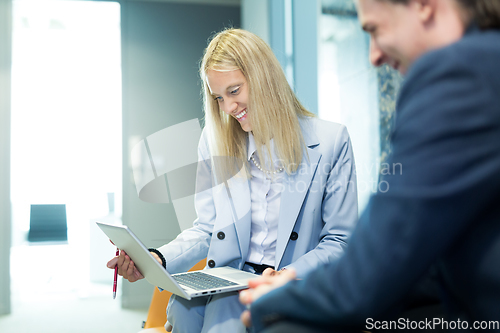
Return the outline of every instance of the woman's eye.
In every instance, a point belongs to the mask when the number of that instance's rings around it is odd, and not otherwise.
[[[214,97],[214,100],[219,102],[223,100],[221,96],[216,96],[218,97]]]
[[[230,92],[232,95],[233,93],[233,95],[238,93],[240,88],[239,87],[235,89]]]

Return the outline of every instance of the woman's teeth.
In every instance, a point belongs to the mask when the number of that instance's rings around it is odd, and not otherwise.
[[[238,120],[239,119],[246,115],[247,113],[246,108],[244,111],[240,113],[235,116]]]

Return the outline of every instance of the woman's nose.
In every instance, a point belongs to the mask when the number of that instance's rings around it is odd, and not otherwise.
[[[232,114],[237,108],[237,104],[235,101],[227,99],[224,103],[224,112],[228,114]]]

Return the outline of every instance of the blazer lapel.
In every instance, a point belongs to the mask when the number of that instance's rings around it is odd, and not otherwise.
[[[302,132],[306,146],[300,166],[295,173],[291,175],[285,174],[283,181],[283,191],[281,194],[278,230],[278,236],[276,246],[276,268],[279,267],[282,258],[287,244],[294,227],[298,215],[302,206],[305,197],[317,168],[321,155],[322,154],[314,149],[320,143],[313,131],[309,128],[306,120],[301,121]]]

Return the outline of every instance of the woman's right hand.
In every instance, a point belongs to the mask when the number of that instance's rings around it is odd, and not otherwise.
[[[121,250],[119,256],[115,257],[108,262],[107,267],[113,270],[117,264],[118,268],[118,274],[129,281],[134,282],[138,280],[143,279],[144,277],[134,264],[130,257],[124,252],[126,251]]]

